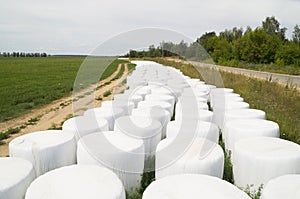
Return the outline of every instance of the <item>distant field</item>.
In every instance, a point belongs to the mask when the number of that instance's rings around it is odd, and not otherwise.
[[[36,58],[14,58],[10,57],[6,58],[2,57],[0,59],[0,122],[8,120],[20,115],[33,108],[36,108],[49,103],[55,100],[65,96],[72,91],[77,72],[85,57],[77,57],[72,56],[68,57],[58,57]],[[114,60],[113,58],[105,58],[95,57],[93,58],[89,58],[90,73],[92,74],[104,68],[106,64]],[[128,61],[120,60],[115,60],[103,73],[101,79],[104,79],[112,74],[117,68],[119,63],[125,63]]]

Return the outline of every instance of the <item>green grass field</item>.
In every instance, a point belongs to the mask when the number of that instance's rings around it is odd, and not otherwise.
[[[73,85],[79,69],[86,57],[76,57],[74,56],[66,57],[56,56],[58,57],[36,58],[23,58],[1,57],[0,62],[0,122],[8,120],[25,113],[29,110],[42,106],[67,95],[73,90]],[[128,61],[120,60],[115,60],[115,58],[92,57],[88,59],[87,63],[89,74],[83,72],[82,74],[87,76],[91,74],[99,74],[99,69],[102,73],[102,77],[98,79],[104,79],[110,76],[117,68],[120,63],[128,63]],[[110,62],[111,63],[104,72],[103,70]]]

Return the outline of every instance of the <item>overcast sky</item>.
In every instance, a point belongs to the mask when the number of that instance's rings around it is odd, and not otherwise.
[[[295,24],[300,24],[300,0],[188,0],[96,0],[42,0],[16,0],[6,1],[2,0],[0,11],[0,52],[7,51],[27,51],[34,52],[39,51],[54,54],[88,54],[102,43],[116,36],[128,31],[143,28],[158,28],[172,30],[180,33],[194,40],[205,32],[212,31],[220,32],[226,28],[241,27],[245,29],[248,25],[252,27],[260,26],[262,21],[268,16],[274,16],[278,19],[282,26],[288,28],[287,35],[290,39]]]

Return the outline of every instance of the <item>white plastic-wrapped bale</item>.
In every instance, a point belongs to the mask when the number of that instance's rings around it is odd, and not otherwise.
[[[127,77],[126,82],[127,82],[126,84],[130,87],[128,88],[133,89],[140,86],[146,86],[147,84],[147,82],[141,79],[137,79],[132,77],[131,78]]]
[[[228,93],[234,93],[234,90],[230,88],[211,88],[210,91],[209,96],[210,94],[210,100],[211,100],[216,96],[220,95],[224,95]]]
[[[212,111],[221,111],[226,110],[243,109],[248,108],[250,107],[248,103],[247,102],[239,101],[223,101],[217,104],[215,103],[212,109],[214,110]]]
[[[96,121],[96,118],[92,118],[83,116],[77,116],[67,120],[63,123],[62,128],[63,132],[68,133],[72,133],[77,141],[82,137],[89,134],[96,132],[103,131],[108,131],[109,129],[108,121],[107,120],[103,118],[98,118]]]
[[[68,133],[64,133],[59,130],[48,130],[32,133],[26,134],[18,137],[12,140],[9,144],[9,153],[11,157],[19,157],[27,160],[31,162],[33,166],[37,177],[51,170],[76,163],[76,142],[73,134]]]
[[[98,121],[98,119],[106,119],[108,123],[108,126],[109,130],[113,130],[115,120],[118,118],[122,116],[124,116],[124,110],[120,108],[105,107],[101,107],[99,108],[93,108],[88,110],[84,113],[84,117],[90,118],[95,120]]]
[[[142,87],[138,87],[133,90],[131,90],[125,91],[125,95],[128,91],[128,93],[132,93],[133,92],[138,95],[142,96],[143,101],[144,100],[146,95],[151,94],[151,88],[148,86],[140,86]]]
[[[255,137],[241,140],[235,143],[235,146],[233,152],[233,171],[234,181],[237,186],[245,188],[248,185],[254,185],[253,188],[256,189],[261,185],[265,185],[268,181],[276,177],[287,174],[300,174],[300,145],[289,141],[277,138],[265,137]]]
[[[146,117],[158,120],[161,123],[162,127],[162,138],[165,138],[166,134],[166,129],[169,122],[171,118],[169,112],[165,110],[160,107],[150,107],[146,108],[138,108],[133,110],[132,114],[133,116]]]
[[[169,176],[155,181],[150,184],[146,189],[143,194],[143,199],[152,199],[156,198],[163,199],[192,199],[196,198],[223,199],[251,199],[248,195],[235,186],[225,181],[215,177],[205,175],[193,174],[183,174],[179,175]]]
[[[174,89],[175,88],[176,88],[181,90],[182,92],[184,88],[186,88],[190,87],[189,84],[188,85],[185,81],[184,82],[182,78],[175,78],[177,79],[172,79],[167,81],[168,88],[169,87]]]
[[[224,126],[225,116],[226,111],[234,110],[239,109],[249,109],[250,107],[250,105],[248,103],[244,102],[229,102],[231,103],[226,103],[225,106],[217,106],[219,107],[214,106],[213,113],[213,122],[216,123],[221,129]]]
[[[123,133],[128,136],[137,139],[142,140],[144,144],[144,146],[146,157],[153,155],[155,153],[156,147],[160,140],[161,140],[162,134],[162,127],[161,123],[157,120],[151,118],[134,116],[124,116],[119,118],[115,121],[115,125],[114,130]]]
[[[284,175],[273,179],[268,182],[264,187],[262,191],[261,199],[299,199],[300,197],[300,175],[292,174],[290,175]]]
[[[195,98],[180,97],[180,98],[177,103],[175,109],[175,119],[176,121],[189,120],[196,120],[200,119],[201,120],[210,122],[212,121],[213,113],[209,111],[208,112],[208,107],[207,103],[200,102]]]
[[[105,107],[113,109],[118,108],[122,108],[124,110],[124,114],[126,115],[130,115],[132,111],[134,108],[134,103],[130,101],[116,100],[108,100],[110,101],[106,101],[102,102],[101,107]]]
[[[190,136],[191,137],[178,136],[173,139],[165,139],[160,142],[157,147],[156,153],[155,172],[156,179],[160,179],[167,176],[171,175],[187,173],[198,174],[204,174],[222,178],[223,174],[224,162],[224,154],[223,150],[219,145],[208,140],[203,138]],[[183,149],[179,155],[178,153],[178,149]]]
[[[175,109],[175,117],[181,115],[187,111],[188,114],[189,110],[189,109],[193,109],[198,108],[200,110],[208,110],[208,104],[206,103],[197,101],[197,98],[192,100],[191,99],[189,100],[185,99],[184,101],[182,100],[181,100],[183,98],[180,98],[180,100],[177,102]]]
[[[181,108],[180,104],[178,108],[176,105],[175,112],[175,120],[180,122],[183,120],[199,120],[203,121],[212,122],[214,113],[210,111],[202,109],[196,109],[191,106],[188,105],[187,108],[185,105],[183,110]]]
[[[145,97],[145,101],[164,101],[170,103],[173,108],[175,104],[175,97],[171,95],[161,94],[153,93],[155,94],[146,95]]]
[[[217,87],[215,85],[207,84],[208,90],[208,95],[209,93],[208,100],[209,102],[210,100],[210,94],[211,90],[215,89]]]
[[[174,109],[170,103],[162,101],[142,101],[138,103],[138,108],[147,108],[156,107],[160,107],[165,110],[168,111],[171,116],[173,115]]]
[[[213,123],[201,121],[193,120],[186,120],[186,121],[179,123],[181,122],[173,121],[169,122],[167,126],[167,138],[172,138],[176,137],[180,132],[182,137],[186,134],[194,134],[194,136],[199,137],[205,138],[215,143],[218,143],[219,139],[219,128]]]
[[[137,94],[128,92],[125,94],[126,93],[122,94],[118,94],[114,95],[114,100],[119,100],[127,102],[133,102],[134,104],[134,108],[136,108],[138,103],[141,101],[143,101],[143,99],[142,95]]]
[[[239,98],[240,96],[239,94],[231,92],[211,92],[214,90],[216,89],[211,90],[211,91],[209,95],[209,98],[210,102],[212,105],[213,107],[214,102],[220,102],[225,101],[226,96],[228,98],[235,98],[233,97]]]
[[[135,189],[139,187],[144,167],[144,148],[143,141],[129,137],[122,133],[118,132],[110,131],[105,132],[96,133],[85,136],[79,140],[78,144],[77,153],[77,160],[78,164],[93,164],[105,167],[115,172],[121,180],[126,190]]]
[[[226,103],[232,103],[239,102],[243,102],[244,100],[243,98],[239,96],[234,96],[237,94],[233,93],[227,93],[224,95],[217,95],[217,97],[216,98],[216,94],[214,98],[210,100],[210,104],[213,110],[214,108],[217,109],[219,107],[225,106]]]
[[[84,199],[82,198],[95,199],[103,198],[108,199],[125,199],[125,191],[121,181],[119,179],[113,172],[106,168],[93,165],[74,165],[70,166],[64,167],[51,171],[35,179],[29,187],[26,193],[25,199]]]
[[[264,111],[256,109],[238,109],[234,110],[230,110],[225,112],[225,123],[232,120],[239,119],[266,119],[266,115]]]
[[[154,89],[155,90],[160,90],[164,87],[167,86],[165,85],[167,84],[158,78],[148,78],[148,85],[151,89],[152,93]]]
[[[209,85],[205,84],[199,84],[201,85],[197,85],[196,88],[197,90],[207,94],[209,94],[209,93],[211,89],[211,87]]]
[[[0,198],[3,199],[23,199],[25,195],[26,191],[30,184],[35,178],[35,172],[32,165],[29,161],[20,158],[10,157],[2,157],[4,158],[0,158]]]
[[[203,92],[200,92],[195,89],[194,90],[190,88],[185,88],[181,96],[186,97],[194,97],[207,98],[208,94],[207,96],[207,93]],[[188,91],[189,90],[191,91]]]
[[[176,96],[173,92],[172,90],[165,86],[161,86],[163,87],[156,88],[152,88],[151,90],[151,94],[166,95]]]
[[[178,101],[176,105],[188,105],[194,101],[196,101],[198,106],[198,108],[205,109],[203,110],[208,110],[208,108],[207,101],[205,97],[195,96],[186,96],[182,95],[178,100]],[[192,103],[191,105],[193,105]]]
[[[277,139],[280,135],[279,125],[276,123],[272,121],[261,119],[239,119],[237,120],[232,120],[226,123],[223,133],[225,145],[225,148],[229,150],[233,150],[234,146],[235,143],[240,140],[243,139],[254,137],[258,137],[262,136],[267,137],[277,137]]]
[[[232,93],[234,92],[234,90],[230,88],[213,88],[215,89],[211,89],[210,94],[211,95],[217,94]]]

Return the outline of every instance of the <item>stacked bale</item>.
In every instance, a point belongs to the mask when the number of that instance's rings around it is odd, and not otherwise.
[[[5,199],[23,199],[25,195],[27,189],[32,181],[35,179],[36,175],[34,169],[32,165],[29,161],[19,158],[11,157],[0,158],[0,198]]]
[[[225,181],[218,178],[204,175],[190,174],[178,175],[170,176],[157,180],[153,182],[148,186],[143,194],[143,199],[164,198],[195,198],[224,199],[251,199],[248,195],[233,185]]]
[[[238,141],[235,145],[233,152],[233,167],[234,181],[237,186],[246,188],[248,184],[249,185],[253,185],[256,190],[259,186],[264,185],[271,179],[282,175],[289,174],[300,174],[300,145],[292,142],[277,138],[265,137],[256,137],[254,138],[249,138]]]
[[[40,176],[47,172],[57,168],[77,163],[76,162],[76,143],[73,134],[64,133],[59,130],[49,130],[47,131],[43,131],[32,133],[26,134],[18,137],[12,140],[9,144],[9,153],[11,157],[17,157],[25,159],[31,162],[35,171],[36,176]]]
[[[108,168],[116,173],[121,180],[127,191],[128,190],[135,189],[139,187],[141,180],[141,176],[143,172],[144,166],[144,146],[142,140],[138,140],[130,137],[122,133],[111,131],[96,133],[85,136],[79,140],[78,144],[77,153],[77,160],[79,165],[88,165],[92,164]]]
[[[98,166],[88,165],[71,165],[73,166],[64,167],[54,170],[43,175],[37,178],[29,187],[26,193],[25,199],[52,199],[65,198],[80,199],[84,198],[95,199],[103,198],[108,199],[125,199],[125,192],[122,184],[118,177],[111,171],[107,169]]]

